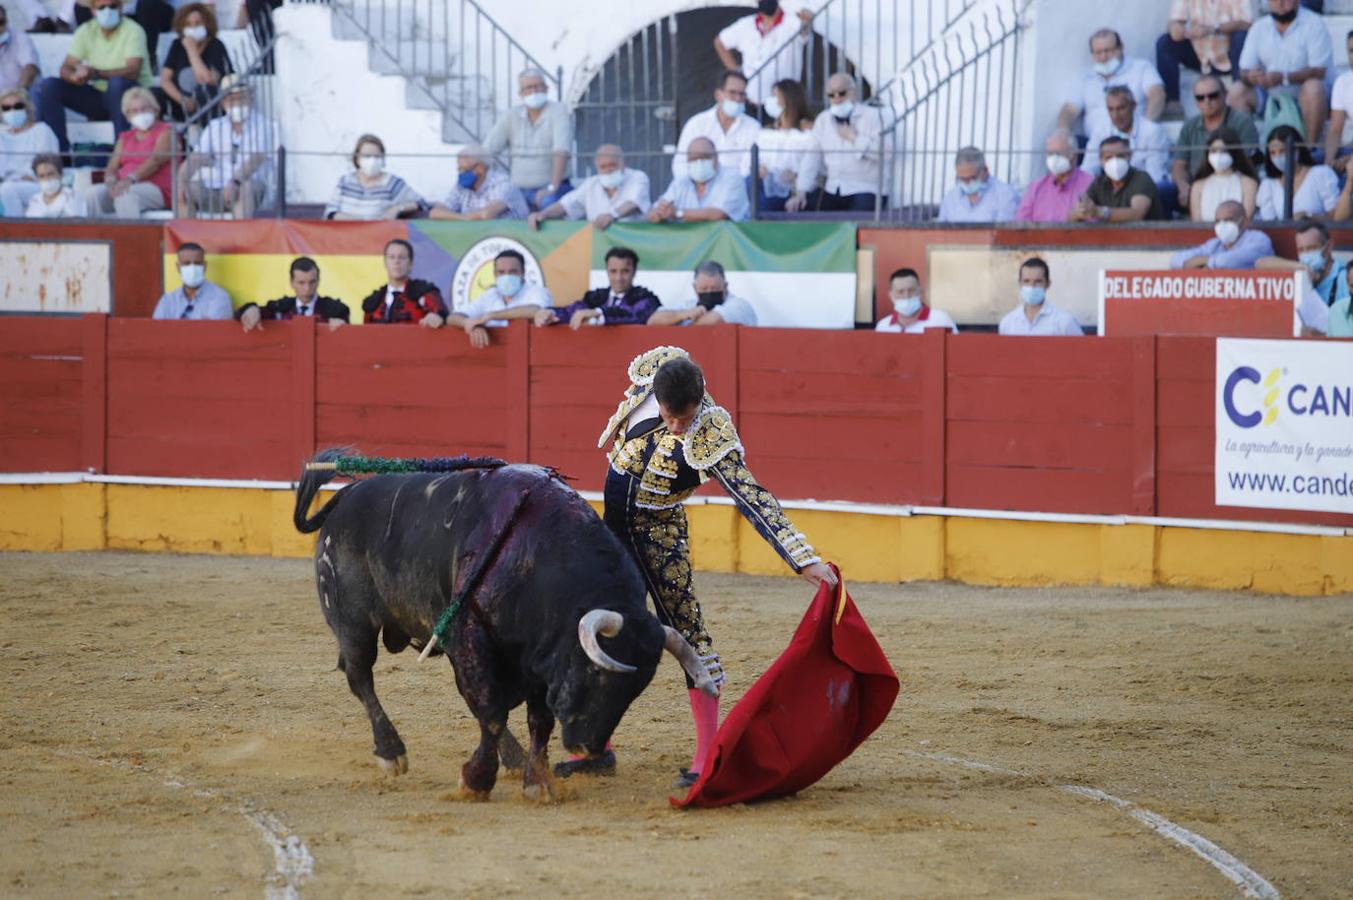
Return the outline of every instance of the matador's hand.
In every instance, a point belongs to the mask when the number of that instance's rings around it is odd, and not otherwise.
[[[833,570],[822,562],[815,562],[800,570],[799,575],[815,587],[820,587],[824,582],[834,589],[837,585],[839,580]]]

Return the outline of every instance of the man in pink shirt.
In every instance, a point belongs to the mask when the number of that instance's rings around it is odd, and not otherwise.
[[[1015,216],[1017,222],[1066,222],[1075,203],[1093,182],[1093,176],[1076,166],[1077,142],[1067,130],[1057,129],[1045,141],[1048,174],[1030,184],[1025,191]]]

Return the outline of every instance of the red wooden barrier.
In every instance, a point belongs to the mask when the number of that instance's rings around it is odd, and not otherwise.
[[[943,342],[922,336],[781,329],[741,329],[739,344],[739,430],[748,451],[749,465],[763,483],[785,496],[884,503],[941,503],[943,493],[933,474],[927,479],[925,449],[924,408],[943,408],[943,383],[930,370],[928,357],[942,352]]]
[[[401,456],[489,455],[522,459],[526,443],[514,434],[514,420],[524,416],[524,402],[516,385],[525,360],[518,360],[519,374],[508,369],[514,346],[528,339],[524,329],[495,329],[493,345],[480,351],[472,348],[464,332],[397,326],[319,329],[316,348],[314,434],[317,447],[352,444],[366,454]]]
[[[80,319],[71,317],[14,317],[0,318],[0,384],[5,385],[0,400],[0,471],[69,471],[81,469],[83,325]]]

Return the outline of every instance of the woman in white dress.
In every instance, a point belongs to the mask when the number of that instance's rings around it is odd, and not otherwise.
[[[39,190],[28,202],[26,218],[84,218],[89,215],[83,199],[77,196],[71,188],[63,185],[61,157],[57,154],[41,154],[34,158],[32,168]]]
[[[1284,212],[1284,174],[1289,166],[1294,167],[1294,188],[1292,218],[1297,219],[1326,218],[1334,211],[1340,193],[1337,175],[1328,165],[1315,165],[1309,149],[1304,143],[1299,133],[1291,125],[1281,125],[1269,133],[1265,163],[1265,177],[1260,185],[1257,197],[1257,220],[1281,220]],[[1291,136],[1295,146],[1295,160],[1287,160],[1286,141]]]
[[[1242,148],[1238,134],[1230,128],[1219,128],[1209,135],[1207,141],[1207,153],[1193,177],[1190,199],[1190,212],[1192,221],[1211,223],[1215,221],[1217,208],[1222,202],[1234,200],[1243,204],[1248,219],[1254,217],[1259,181],[1252,163]]]
[[[32,172],[32,164],[35,156],[43,153],[55,153],[59,151],[57,137],[46,124],[39,121],[27,91],[17,87],[0,92],[0,214],[6,217],[23,217],[28,201],[39,189]]]
[[[774,83],[770,97],[765,98],[762,108],[773,121],[760,131],[756,140],[759,155],[758,200],[762,211],[796,211],[803,207],[807,194],[816,188],[821,166],[821,150],[812,131],[804,90],[798,81],[787,79]]]

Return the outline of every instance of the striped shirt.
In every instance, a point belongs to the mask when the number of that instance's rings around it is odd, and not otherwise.
[[[424,205],[421,196],[402,179],[390,173],[384,173],[375,185],[364,185],[356,172],[348,172],[341,177],[324,212],[324,218],[329,219],[340,213],[353,218],[365,220],[381,219],[390,207],[413,203]]]

